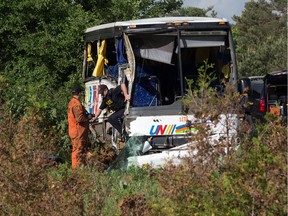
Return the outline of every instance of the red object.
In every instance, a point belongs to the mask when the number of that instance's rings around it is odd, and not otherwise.
[[[259,105],[259,111],[264,113],[265,112],[266,112],[265,104],[265,100],[262,98],[261,100],[260,98]]]

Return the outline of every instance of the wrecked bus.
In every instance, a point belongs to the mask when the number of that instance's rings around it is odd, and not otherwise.
[[[237,90],[237,74],[235,52],[230,25],[226,19],[202,17],[161,17],[117,22],[99,25],[89,28],[85,31],[85,45],[83,67],[82,74],[86,85],[85,100],[87,111],[95,114],[102,100],[98,87],[101,84],[105,84],[110,88],[115,88],[122,80],[126,83],[131,99],[127,104],[125,114],[123,118],[123,130],[127,132],[129,137],[136,136],[144,137],[145,151],[136,154],[143,154],[158,153],[187,143],[187,121],[195,121],[195,116],[185,113],[184,106],[179,100],[185,96],[187,87],[186,79],[197,80],[198,74],[197,70],[206,60],[214,65],[213,72],[218,78],[214,85],[222,86],[222,79],[234,84]],[[106,133],[110,127],[107,121],[108,112],[102,112],[98,122],[93,125],[94,135],[107,141],[111,137]],[[116,130],[112,130],[111,140],[113,145],[119,147]],[[218,128],[215,133],[226,133]]]

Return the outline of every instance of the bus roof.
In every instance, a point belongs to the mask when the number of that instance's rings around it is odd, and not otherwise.
[[[98,25],[87,29],[85,32],[85,39],[86,41],[98,39],[102,39],[111,37],[120,36],[123,32],[130,33],[149,32],[153,32],[159,30],[165,30],[163,29],[169,30],[177,28],[184,28],[186,29],[197,28],[200,26],[205,27],[209,27],[213,26],[215,27],[220,26],[221,22],[221,27],[225,27],[229,26],[228,21],[224,18],[199,17],[161,17],[159,18],[150,18],[134,20],[116,22]]]

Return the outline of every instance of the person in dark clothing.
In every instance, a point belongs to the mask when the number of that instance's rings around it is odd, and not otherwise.
[[[108,121],[122,136],[122,119],[124,114],[126,101],[130,100],[130,96],[127,92],[127,90],[126,86],[123,82],[122,84],[118,86],[115,88],[110,89],[105,85],[100,85],[99,87],[99,91],[103,98],[103,100],[99,108],[95,114],[93,121],[95,121],[101,113],[103,109],[108,108],[115,112],[108,117]]]
[[[243,92],[241,96],[240,103],[241,109],[242,107],[241,113],[243,116],[245,121],[246,121],[250,124],[252,125],[253,123],[252,117],[251,115],[250,108],[252,104],[253,103],[249,102],[249,87],[245,87],[243,90]]]

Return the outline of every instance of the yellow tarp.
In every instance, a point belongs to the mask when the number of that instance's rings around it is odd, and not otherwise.
[[[92,49],[91,43],[88,43],[87,48],[87,56],[88,56],[87,60],[88,62],[93,61],[93,59],[91,55],[91,47]]]
[[[108,63],[108,61],[106,57],[106,46],[107,48],[106,40],[103,40],[101,43],[101,45],[98,50],[98,56],[97,63],[92,75],[96,77],[105,75],[104,68],[104,64],[107,65]]]

